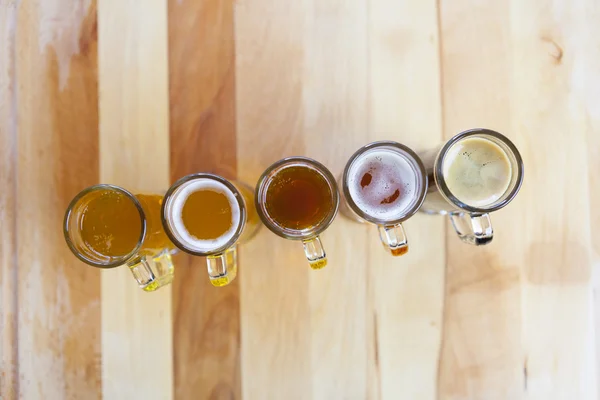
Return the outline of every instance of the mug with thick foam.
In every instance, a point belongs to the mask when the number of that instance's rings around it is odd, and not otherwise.
[[[165,231],[178,248],[189,254],[206,257],[208,273],[212,285],[218,287],[227,285],[233,281],[237,275],[237,245],[250,239],[257,231],[260,226],[258,217],[253,202],[253,189],[242,182],[229,181],[222,177],[206,173],[198,173],[183,177],[173,184],[166,193],[162,207],[162,221]]]
[[[489,243],[493,238],[493,230],[489,213],[506,206],[517,194],[523,181],[523,163],[520,153],[512,142],[502,134],[488,129],[472,129],[458,134],[448,141],[434,149],[422,152],[420,155],[425,165],[429,179],[429,189],[421,210],[430,214],[448,214],[455,230],[460,238],[469,244],[480,245]]]
[[[164,196],[157,194],[133,194],[121,187],[105,184],[100,184],[88,188],[82,191],[72,200],[65,213],[63,229],[66,242],[73,254],[82,261],[92,266],[105,269],[127,265],[141,289],[145,291],[153,291],[172,282],[174,275],[174,270],[171,254],[177,250],[163,230],[160,218],[160,205]]]
[[[402,223],[417,212],[424,200],[427,188],[427,178],[424,166],[417,154],[409,148],[399,143],[392,141],[380,141],[368,144],[354,153],[347,163],[341,178],[341,184],[343,197],[342,208],[342,214],[351,219],[361,222],[369,222],[378,226],[379,235],[383,245],[392,255],[397,256],[405,254],[408,250],[408,241]]]

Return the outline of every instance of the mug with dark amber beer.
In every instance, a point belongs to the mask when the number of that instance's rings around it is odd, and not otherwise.
[[[517,148],[507,137],[495,131],[477,128],[462,132],[433,149],[420,153],[428,174],[429,182],[429,189],[421,211],[431,214],[448,214],[458,236],[467,243],[475,245],[485,245],[493,240],[493,230],[489,213],[503,208],[517,195],[523,180],[523,161]]]
[[[73,254],[82,261],[92,266],[105,269],[127,265],[138,284],[145,291],[154,291],[172,282],[174,275],[174,269],[171,257],[176,249],[164,232],[160,219],[160,209],[163,196],[156,194],[139,194],[135,195],[120,187],[107,184],[100,184],[88,188],[79,193],[71,202],[65,214],[63,229],[66,242]]]
[[[242,182],[231,181],[219,176],[207,173],[198,173],[183,177],[173,184],[166,194],[162,208],[162,223],[167,234],[179,249],[193,255],[206,257],[209,278],[213,286],[222,287],[232,282],[237,277],[237,245],[246,241],[255,235],[260,226],[260,222],[253,204],[253,189]]]
[[[290,157],[281,160],[270,166],[261,176],[257,185],[255,200],[257,210],[261,220],[273,233],[287,239],[302,241],[305,254],[311,268],[318,269],[327,266],[327,258],[319,236],[333,221],[337,213],[339,202],[339,195],[335,179],[329,170],[319,162],[305,157]]]
[[[427,176],[422,162],[415,152],[406,146],[393,141],[380,141],[368,144],[354,153],[347,163],[341,178],[341,183],[343,198],[341,210],[343,215],[359,222],[369,222],[378,226],[379,234],[382,244],[392,255],[397,256],[405,254],[408,250],[408,241],[402,223],[416,213],[424,201],[427,188]]]

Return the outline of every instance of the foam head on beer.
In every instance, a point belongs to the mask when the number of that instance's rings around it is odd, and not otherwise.
[[[357,207],[368,216],[377,220],[391,221],[402,219],[414,209],[420,200],[419,194],[425,184],[423,176],[419,171],[417,161],[407,153],[395,148],[375,148],[360,155],[354,160],[347,173],[347,184],[350,196]]]
[[[500,145],[489,139],[478,137],[467,137],[453,144],[447,152],[442,163],[442,170],[445,182],[450,192],[463,203],[473,207],[484,208],[493,206],[508,191],[512,178],[512,169],[509,155]]]
[[[165,210],[165,217],[171,233],[186,249],[198,252],[210,252],[227,244],[235,235],[241,220],[241,213],[239,203],[234,194],[225,184],[209,178],[197,178],[184,183],[172,194]]]

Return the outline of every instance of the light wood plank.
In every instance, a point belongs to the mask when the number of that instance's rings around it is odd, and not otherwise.
[[[429,89],[420,97],[423,111],[405,126],[385,116],[413,100],[399,93],[390,95],[389,78],[397,86],[404,82],[393,71],[396,67],[415,68],[397,62],[393,68],[379,67],[379,63],[389,58],[393,50],[381,47],[381,41],[389,38],[392,17],[384,17],[384,5],[379,3],[373,24],[367,25],[367,9],[364,3],[327,1],[316,3],[308,2],[294,11],[294,18],[277,10],[278,19],[268,22],[264,31],[253,31],[250,38],[250,22],[261,16],[259,7],[254,11],[242,4],[237,10],[238,98],[238,139],[241,149],[245,149],[242,135],[260,131],[262,137],[272,138],[268,143],[277,150],[279,132],[292,130],[278,120],[299,108],[304,113],[291,119],[294,135],[289,147],[300,137],[306,154],[325,162],[337,175],[353,151],[370,141],[387,137],[402,141],[404,128],[432,133],[410,145],[431,145],[440,139],[440,104],[437,55],[437,42],[426,35],[428,50],[415,55],[433,64],[423,81]],[[377,366],[379,354],[385,357],[387,396],[396,396],[397,372],[408,372],[412,359],[402,359],[402,349],[388,332],[408,327],[412,317],[427,321],[417,328],[421,336],[412,342],[427,354],[422,363],[428,375],[403,389],[408,393],[435,395],[430,384],[436,373],[443,286],[443,252],[420,275],[417,266],[426,253],[426,245],[416,246],[412,254],[418,258],[412,262],[406,257],[402,266],[397,259],[392,261],[373,237],[374,232],[339,218],[323,237],[331,260],[328,269],[308,274],[309,310],[304,309],[302,297],[297,299],[293,312],[310,319],[311,340],[307,343],[301,333],[291,337],[278,325],[277,341],[292,355],[292,349],[311,348],[312,359],[299,355],[296,363],[312,370],[312,398],[379,398],[381,383]],[[257,274],[242,281],[242,355],[247,356],[246,337],[253,337],[260,328],[259,319],[272,305],[257,306],[257,296],[245,297],[246,287],[263,283],[262,290],[251,290],[280,305],[279,312],[292,312],[291,305],[277,300],[287,297],[264,282],[265,277]],[[386,286],[386,278],[366,269],[386,267],[393,263],[398,269],[398,276],[402,278],[407,271],[400,269],[412,266],[420,283],[401,300],[418,301],[419,291],[431,295],[426,308],[416,316],[403,309],[393,278]],[[254,165],[257,172],[242,167],[253,180],[273,159],[259,150],[259,160],[241,152],[238,156],[240,165]],[[288,33],[304,28],[307,33],[304,41],[274,32],[279,23],[293,27]],[[302,293],[305,282],[288,274],[276,277],[285,284],[292,279],[295,284],[284,289]],[[270,391],[291,392],[295,382],[274,378]],[[438,227],[437,244],[443,249],[442,220],[432,220],[422,231],[424,241],[428,229]],[[252,374],[252,383],[271,372],[258,371],[254,363],[246,365],[243,358],[243,378],[247,370]],[[279,371],[283,363],[281,353],[265,355],[265,348],[259,345],[261,358],[280,363],[272,370]],[[386,106],[372,123],[368,115],[381,109],[369,108],[369,100]],[[371,41],[377,49],[368,54],[367,29],[372,29],[377,37]],[[376,310],[383,315],[384,333],[376,333]],[[435,4],[431,4],[430,33],[436,34]],[[369,77],[376,81],[372,96],[368,96]],[[302,150],[295,145],[292,151],[283,146],[283,156]],[[262,141],[254,138],[247,143],[260,148]],[[293,257],[294,247],[289,247],[284,256]],[[302,105],[291,106],[301,93]],[[266,323],[259,337],[270,334]],[[257,101],[256,93],[269,93],[260,97],[266,105]],[[256,384],[253,395],[261,394],[260,384]],[[268,62],[274,58],[287,61],[275,64]],[[261,111],[273,118],[260,120]],[[383,350],[378,350],[380,334],[383,339]],[[397,320],[404,312],[407,322]],[[380,29],[383,19],[391,23]],[[302,80],[291,80],[300,72]],[[265,42],[266,36],[280,39]],[[432,102],[437,105],[431,118]],[[423,125],[422,118],[426,118],[431,124]],[[368,65],[376,65],[370,75]],[[267,86],[252,86],[269,81]],[[255,259],[265,252],[256,251]],[[273,267],[269,275],[278,273]],[[344,141],[335,140],[343,134]]]
[[[480,248],[461,243],[449,224],[447,242],[448,257],[443,346],[440,359],[439,388],[441,399],[521,399],[523,392],[523,354],[521,348],[521,307],[520,272],[524,245],[521,230],[526,193],[524,189],[512,204],[492,216],[495,234],[493,242],[488,246]],[[445,1],[440,4],[442,64],[444,96],[444,134],[447,139],[467,128],[486,127],[504,133],[521,147],[525,144],[519,140],[519,132],[512,123],[511,104],[511,72],[512,64],[509,5],[505,2],[483,2],[462,0],[457,2]],[[531,177],[526,159],[526,181]]]
[[[170,0],[169,5],[169,27],[171,180],[175,180],[187,174],[198,172],[213,172],[230,179],[236,178],[235,78],[233,12],[233,0]],[[182,256],[176,260],[179,266],[178,277],[173,286],[174,318],[175,398],[180,399],[241,398],[240,370],[239,279],[227,287],[213,288],[208,279],[205,259],[200,257]]]
[[[303,78],[306,1],[280,2],[273,0],[243,0],[235,4],[236,82],[237,103],[238,177],[254,185],[263,170],[275,161],[286,156],[304,154]],[[303,257],[301,244],[279,238],[265,228],[256,238],[241,249],[240,288],[242,398],[247,400],[286,399],[310,399],[313,377],[311,362],[311,338],[309,291],[309,267]]]
[[[595,76],[589,66],[599,60],[587,41],[593,35],[582,21],[597,15],[597,6],[590,2],[569,3],[523,2],[485,4],[465,1],[448,3],[443,9],[444,82],[448,84],[445,132],[448,137],[468,124],[488,126],[504,132],[520,146],[525,160],[525,185],[514,203],[493,216],[496,233],[493,244],[478,254],[458,246],[450,250],[446,346],[442,358],[441,384],[445,398],[532,398],[536,399],[595,398],[597,392],[593,346],[593,324],[590,268],[589,189],[587,135],[598,135]]]
[[[307,2],[304,12],[306,16],[302,84],[305,155],[315,158],[327,166],[336,177],[340,175],[349,157],[360,147],[369,141],[368,110],[368,37],[367,33],[368,3],[361,0],[322,0]],[[367,295],[369,245],[366,227],[347,220],[338,215],[337,219],[321,237],[328,256],[328,266],[323,270],[309,271],[308,294],[310,309],[311,345],[312,397],[307,389],[304,396],[314,399],[366,399],[369,388],[368,361],[375,363],[369,352],[369,331],[372,321]]]
[[[513,127],[524,147],[526,166],[526,181],[520,203],[513,208],[520,207],[527,219],[519,236],[524,253],[522,275],[523,348],[527,371],[527,399],[598,399],[597,370],[594,358],[594,338],[592,278],[592,246],[590,214],[597,206],[590,203],[591,183],[597,180],[594,169],[588,169],[589,137],[600,137],[600,80],[597,73],[600,62],[598,44],[600,9],[597,1],[587,1],[557,3],[550,1],[511,3],[513,62]]]
[[[374,395],[368,398],[397,399],[436,399],[436,382],[441,336],[445,266],[444,222],[442,218],[420,215],[416,215],[404,223],[409,240],[409,254],[395,259],[382,250],[376,229],[369,229],[370,246],[369,265],[370,298],[375,326],[379,397]],[[418,151],[434,146],[442,140],[442,118],[440,84],[440,71],[437,5],[435,1],[406,1],[370,0],[369,36],[370,40],[370,140],[396,140]]]
[[[7,400],[15,400],[18,396],[18,332],[17,328],[18,314],[18,276],[15,249],[17,230],[16,219],[16,167],[17,147],[15,57],[16,2],[2,2],[0,6],[0,54],[4,55],[0,59],[0,189],[0,220],[3,228],[0,242],[0,395]]]
[[[19,398],[81,398],[92,399],[100,397],[100,302],[100,281],[98,271],[76,260],[65,245],[61,232],[64,212],[71,198],[80,190],[98,181],[98,137],[96,27],[96,2],[86,1],[47,0],[41,1],[25,0],[19,2],[16,32],[17,125],[18,133],[17,199],[18,203],[16,248],[19,285],[18,301],[19,315],[18,326]]]
[[[106,0],[99,3],[98,14],[99,48],[100,126],[100,177],[103,182],[121,185],[134,191],[165,191],[169,183],[169,128],[167,41],[167,3],[163,0]],[[171,286],[163,288],[156,292],[147,293],[140,290],[126,267],[102,272],[102,353],[103,394],[105,399],[172,399],[173,385]]]

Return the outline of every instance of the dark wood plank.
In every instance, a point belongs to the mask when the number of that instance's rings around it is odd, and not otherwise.
[[[173,181],[184,175],[200,171],[216,173],[231,179],[236,177],[235,89],[233,22],[233,0],[169,0],[169,51],[170,85],[171,177]],[[209,282],[204,258],[179,255],[177,259],[177,277],[173,286],[174,328],[174,383],[176,399],[204,398],[219,399],[240,398],[240,361],[239,286],[237,281],[225,288],[213,288]]]
[[[79,0],[23,0],[18,3],[16,34],[17,55],[15,60],[18,144],[17,187],[17,216],[16,257],[18,265],[18,323],[19,397],[27,399],[100,399],[100,280],[98,271],[76,260],[65,245],[62,233],[62,223],[64,212],[71,198],[81,189],[98,181],[98,115],[96,2]]]

